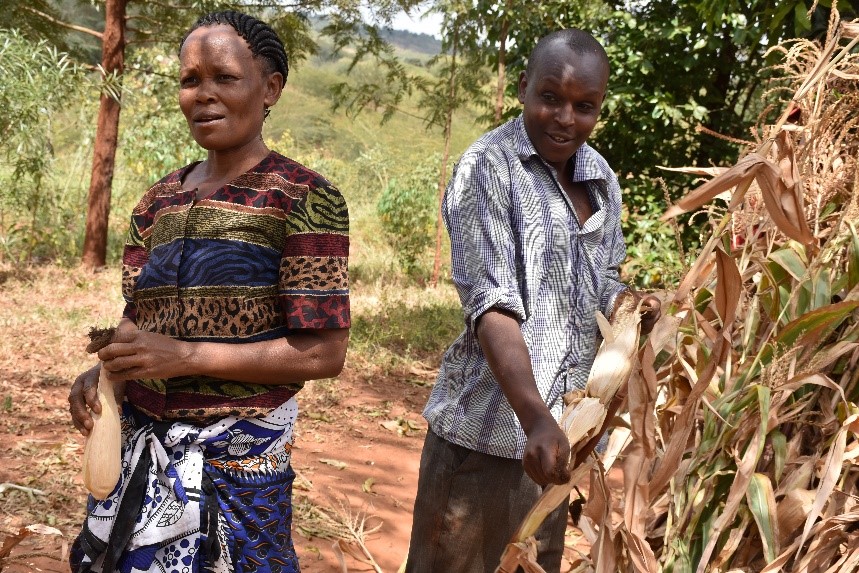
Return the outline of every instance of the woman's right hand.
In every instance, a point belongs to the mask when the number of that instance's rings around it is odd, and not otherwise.
[[[100,414],[101,408],[97,393],[99,375],[101,367],[100,362],[77,377],[71,388],[68,399],[70,412],[74,426],[83,435],[87,437],[94,424],[91,411]]]

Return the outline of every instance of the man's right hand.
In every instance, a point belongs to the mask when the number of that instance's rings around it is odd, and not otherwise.
[[[523,458],[523,465],[526,472],[538,485],[545,486],[550,483],[559,484],[567,483],[570,478],[569,464],[570,450],[570,444],[565,434],[557,422],[550,416],[540,418],[527,433],[527,441]]]

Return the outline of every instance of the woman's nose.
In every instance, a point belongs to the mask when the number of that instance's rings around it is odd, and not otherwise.
[[[202,102],[208,102],[216,100],[214,87],[213,82],[205,80],[198,85],[195,95],[196,100]]]

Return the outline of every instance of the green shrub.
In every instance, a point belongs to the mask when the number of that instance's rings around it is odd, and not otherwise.
[[[437,191],[440,157],[434,153],[405,176],[391,179],[379,199],[377,209],[386,237],[397,253],[397,259],[401,269],[413,278],[420,278],[426,274],[428,248],[432,245],[437,214]]]

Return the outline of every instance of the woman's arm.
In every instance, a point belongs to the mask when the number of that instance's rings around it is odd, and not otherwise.
[[[240,344],[180,341],[163,335],[134,329],[119,331],[112,343],[97,353],[110,379],[114,381],[155,378],[159,379],[183,376],[206,376],[257,384],[278,385],[336,376],[343,368],[350,329],[307,329],[276,339]]]

